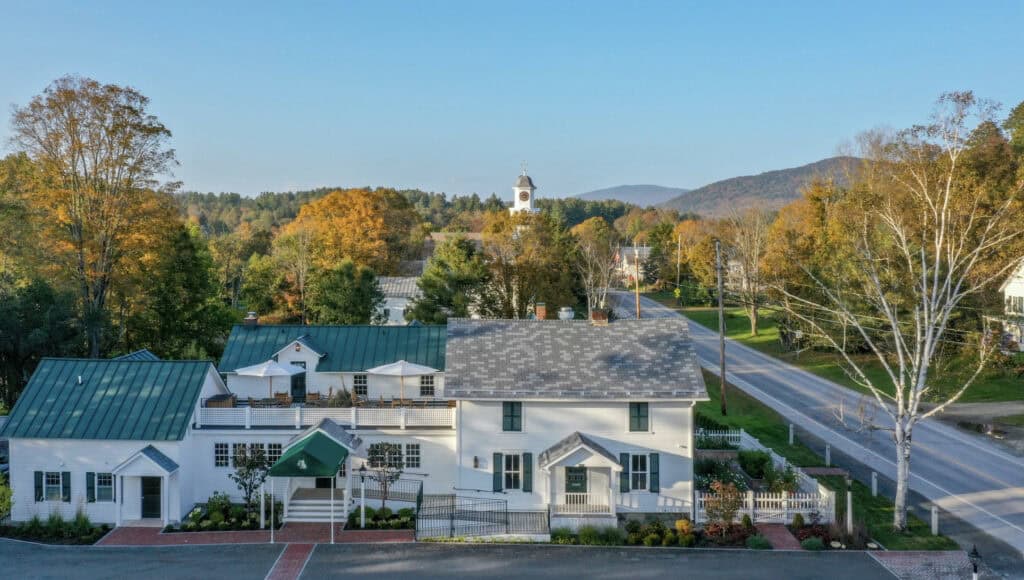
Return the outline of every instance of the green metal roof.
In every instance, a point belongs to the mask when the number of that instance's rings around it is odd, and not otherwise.
[[[331,477],[337,474],[341,464],[348,455],[348,449],[318,430],[288,448],[285,452],[269,471],[269,475],[276,477]]]
[[[168,441],[181,440],[186,432],[207,374],[212,370],[212,363],[205,361],[154,361],[44,358],[40,363],[13,409],[8,422],[0,434],[13,438],[35,438]]]
[[[307,344],[315,344],[322,355],[316,370],[322,372],[361,372],[374,367],[402,360],[443,370],[445,363],[446,326],[320,326],[288,325],[236,325],[232,330],[219,365],[220,372],[230,372],[265,361],[302,336]]]
[[[121,355],[116,357],[112,357],[112,360],[133,360],[156,361],[162,360],[148,349],[141,349],[133,352]]]

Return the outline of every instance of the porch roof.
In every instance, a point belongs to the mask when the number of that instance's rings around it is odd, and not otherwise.
[[[337,473],[341,464],[348,456],[348,449],[328,435],[318,429],[288,448],[278,461],[270,468],[269,475],[276,477],[332,477]]]
[[[591,438],[577,431],[553,445],[541,453],[538,458],[538,464],[542,469],[546,469],[577,450],[583,448],[606,459],[618,467],[618,458]]]
[[[148,445],[134,454],[110,471],[115,474],[123,472],[126,468],[139,459],[143,458],[147,459],[168,475],[173,473],[179,469],[179,465],[176,462],[152,445]]]

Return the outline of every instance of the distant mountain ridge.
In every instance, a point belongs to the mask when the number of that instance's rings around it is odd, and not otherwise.
[[[689,191],[689,189],[648,184],[641,184],[637,185],[623,185],[596,190],[571,196],[588,201],[616,200],[637,205],[643,207],[657,205],[670,200]]]
[[[842,180],[846,168],[861,160],[854,157],[839,156],[825,159],[798,167],[765,172],[757,175],[741,176],[718,181],[684,193],[661,203],[660,207],[695,213],[708,217],[719,217],[727,215],[734,210],[757,205],[768,209],[778,209],[801,196],[800,189],[815,178],[833,177]]]

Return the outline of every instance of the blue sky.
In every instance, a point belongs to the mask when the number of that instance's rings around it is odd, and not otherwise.
[[[831,155],[860,131],[877,126],[900,127],[925,120],[937,95],[946,90],[969,89],[1010,107],[1024,99],[1024,69],[1019,35],[1024,17],[1024,2],[605,2],[377,1],[355,2],[0,2],[0,106],[22,105],[59,75],[74,73],[137,88],[152,99],[152,110],[171,129],[181,165],[174,174],[190,190],[251,193],[331,185],[416,187],[455,194],[496,192],[508,196],[523,159],[544,195],[566,195],[619,184],[642,183],[694,187],[723,178],[804,164]],[[0,122],[0,137],[7,151],[8,122]]]

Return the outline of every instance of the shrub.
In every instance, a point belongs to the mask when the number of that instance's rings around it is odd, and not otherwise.
[[[203,509],[197,506],[187,515],[187,519],[198,524],[203,518]]]
[[[759,550],[766,550],[774,548],[769,541],[762,535],[752,535],[746,539],[746,547],[750,549]]]
[[[47,536],[53,539],[59,539],[64,537],[66,524],[62,516],[59,512],[52,512],[47,519],[45,530]]]
[[[572,531],[568,528],[555,528],[551,530],[551,542],[557,544],[575,544],[575,537]]]
[[[222,531],[226,531],[231,529],[231,524],[226,521],[221,521],[217,526],[218,530]]]
[[[397,516],[412,519],[415,517],[415,510],[411,508],[402,508],[397,511]]]
[[[365,509],[365,515],[367,522],[375,519],[377,513],[375,509],[371,507],[367,506]],[[360,510],[356,507],[356,513],[358,514]]]
[[[693,528],[692,523],[689,519],[684,518],[676,520],[675,524],[675,528],[676,532],[680,535],[684,535],[692,533]]]
[[[215,525],[211,520],[207,519],[208,520],[203,520],[200,524],[200,528],[205,531],[210,529]]]
[[[700,413],[696,413],[696,423],[698,427],[708,430],[726,430],[730,428],[726,425],[709,416]]]
[[[229,511],[229,517],[234,520],[242,520],[246,518],[247,513],[245,508],[241,506],[232,506]]]
[[[373,519],[382,520],[387,520],[393,515],[393,511],[389,508],[383,507],[375,512]],[[367,517],[370,518],[369,514]]]
[[[199,525],[197,522],[193,521],[188,521],[190,522],[185,523],[183,527],[183,529],[184,529],[188,531],[194,531],[198,529]]]
[[[638,533],[629,533],[626,538],[626,545],[636,545],[640,544],[643,540],[643,536]]]
[[[798,513],[793,517],[792,526],[793,528],[798,529],[802,528],[806,525],[802,514]]]
[[[641,528],[641,534],[645,536],[652,534],[658,536],[659,540],[664,535],[667,529],[664,523],[658,519],[651,519]]]
[[[659,543],[662,539],[656,534],[652,533],[643,537],[643,545],[648,547],[652,547]]]
[[[166,533],[172,533],[177,531],[174,525],[172,524],[168,524],[168,525],[164,527],[163,532]]]
[[[804,550],[813,551],[819,551],[824,550],[825,546],[821,538],[815,537],[810,537],[800,542],[801,546]]]
[[[246,519],[246,520],[242,521],[239,527],[244,530],[248,530],[252,528],[253,526],[252,522],[250,520]]]
[[[693,547],[696,543],[696,538],[695,534],[691,533],[684,534],[680,534],[678,537],[678,542],[681,547]]]
[[[625,534],[621,529],[615,526],[608,526],[600,529],[600,540],[602,545],[611,546],[615,546],[622,545],[625,541]]]
[[[708,519],[712,522],[722,523],[726,527],[730,526],[735,519],[737,513],[742,503],[742,497],[736,486],[730,483],[726,484],[718,481],[711,484],[712,494],[705,499],[705,508]]]
[[[45,526],[38,515],[33,515],[27,523],[23,525],[22,529],[24,533],[30,537],[37,538],[42,537],[45,533]]]
[[[80,536],[86,536],[92,534],[94,530],[94,527],[88,516],[80,509],[76,513],[74,520],[69,525],[73,535]]]
[[[593,526],[587,525],[579,528],[578,535],[579,543],[583,545],[598,545],[600,542],[600,537],[597,528]]]
[[[662,546],[673,546],[678,544],[678,537],[674,531],[670,530],[665,533],[665,534],[662,540]]]
[[[736,446],[730,443],[723,437],[700,435],[695,438],[695,444],[697,449],[719,450],[732,450],[737,448]]]
[[[788,466],[783,470],[779,470],[771,466],[765,472],[764,478],[770,492],[779,493],[784,491],[792,493],[798,491],[799,487],[796,474],[792,467]]]
[[[208,518],[214,525],[218,525],[225,521],[225,517],[221,511],[211,511]]]
[[[635,520],[630,520],[625,523],[624,527],[627,534],[636,534],[640,532],[642,525],[641,523]]]
[[[405,527],[406,523],[400,518],[395,518],[389,521],[391,529],[401,529]]]
[[[747,514],[743,514],[741,520],[741,524],[745,529],[750,530],[754,528],[751,517]]]
[[[740,465],[745,472],[753,478],[758,479],[763,479],[767,470],[772,467],[772,463],[770,454],[764,451],[750,450],[741,450],[738,454],[738,460]]]
[[[207,511],[212,512],[219,511],[221,514],[228,513],[231,507],[231,501],[228,494],[220,492],[214,492],[209,498],[207,502]]]

